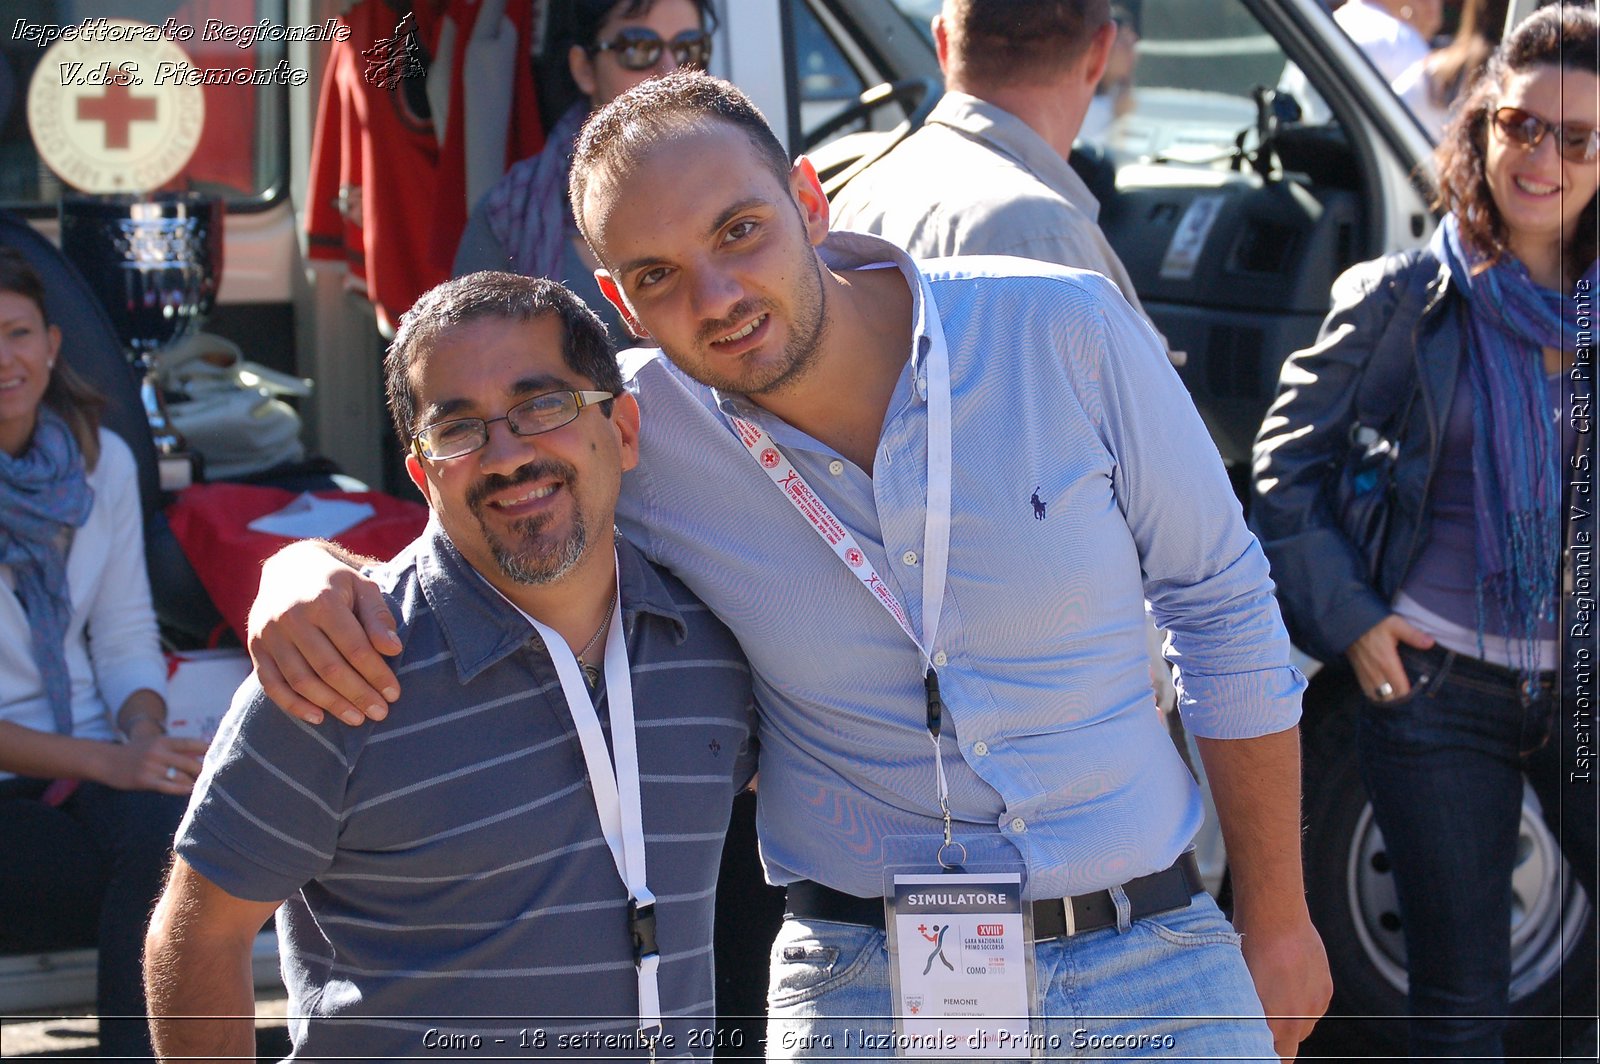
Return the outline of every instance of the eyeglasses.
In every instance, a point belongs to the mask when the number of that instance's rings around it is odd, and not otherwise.
[[[516,435],[525,437],[546,433],[575,421],[582,409],[615,399],[619,393],[599,391],[557,391],[537,395],[514,406],[502,417],[488,419],[463,418],[440,421],[423,428],[413,436],[413,446],[420,457],[438,461],[461,457],[481,449],[488,442],[488,425],[504,420]]]
[[[1577,123],[1553,123],[1520,108],[1503,107],[1493,112],[1492,119],[1495,127],[1505,139],[1531,152],[1541,143],[1547,133],[1552,134],[1557,151],[1561,158],[1569,162],[1579,163],[1592,161],[1600,151],[1600,132],[1595,127]]]
[[[618,64],[629,71],[642,71],[656,67],[664,48],[670,50],[679,67],[705,67],[711,57],[712,37],[703,29],[685,30],[667,42],[655,31],[642,27],[625,27],[610,40],[590,46],[589,52],[614,51]]]

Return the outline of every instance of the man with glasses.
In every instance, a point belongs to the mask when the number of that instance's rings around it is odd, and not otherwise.
[[[474,209],[459,244],[454,269],[457,276],[481,270],[504,270],[562,281],[602,317],[617,344],[628,338],[623,322],[597,287],[592,273],[598,264],[580,236],[565,195],[573,143],[587,115],[642,80],[682,67],[705,68],[711,56],[711,32],[717,22],[711,0],[575,0],[552,6],[551,32],[570,42],[564,56],[578,98],[549,131],[544,151],[514,165]],[[549,56],[561,57],[561,47],[548,49]]]
[[[319,733],[268,706],[255,682],[246,683],[216,740],[176,843],[177,861],[150,930],[146,965],[155,1046],[162,1057],[254,1057],[250,947],[263,921],[277,911],[296,1057],[401,1060],[440,1050],[636,1059],[650,1055],[708,1057],[714,998],[710,958],[713,894],[732,798],[752,774],[750,672],[731,634],[678,582],[613,533],[620,478],[636,463],[640,408],[625,391],[601,322],[556,282],[483,272],[434,288],[406,314],[386,360],[386,389],[412,478],[433,510],[428,530],[393,561],[375,571],[407,647],[395,664],[407,686],[383,723]]]

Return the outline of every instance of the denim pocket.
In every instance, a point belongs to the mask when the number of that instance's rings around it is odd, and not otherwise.
[[[885,949],[884,932],[866,926],[826,921],[788,919],[782,925],[772,950],[768,1004],[771,1009],[789,1008],[815,999],[855,981]]]
[[[1189,906],[1136,919],[1133,923],[1134,928],[1143,928],[1171,945],[1188,947],[1222,945],[1240,946],[1242,938],[1217,908],[1210,895],[1197,895]]]

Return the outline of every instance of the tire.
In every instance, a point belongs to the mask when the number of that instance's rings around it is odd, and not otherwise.
[[[1400,914],[1383,841],[1359,776],[1354,729],[1361,697],[1346,673],[1323,671],[1309,696],[1304,731],[1305,859],[1309,906],[1328,954],[1336,993],[1327,1018],[1318,1026],[1312,1051],[1358,1057],[1404,1057],[1406,1050],[1406,971]],[[1513,876],[1511,1009],[1514,1017],[1506,1032],[1506,1056],[1552,1057],[1585,1035],[1591,1042],[1595,1009],[1596,912],[1582,888],[1569,875],[1569,890],[1561,891],[1564,862],[1530,789],[1525,791],[1518,864]],[[1563,1025],[1556,1017],[1573,1017]]]

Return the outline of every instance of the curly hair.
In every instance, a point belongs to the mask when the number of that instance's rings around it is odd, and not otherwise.
[[[1542,8],[1518,25],[1491,57],[1483,73],[1444,132],[1435,154],[1439,175],[1439,190],[1433,206],[1455,213],[1464,241],[1485,255],[1486,266],[1509,252],[1509,235],[1490,191],[1486,166],[1488,133],[1496,103],[1512,77],[1543,65],[1594,73],[1600,48],[1600,21],[1593,6],[1564,3]],[[1566,250],[1566,265],[1569,275],[1580,274],[1597,257],[1596,200],[1592,197],[1579,218],[1576,236]]]
[[[50,377],[41,401],[52,408],[69,426],[83,456],[86,467],[92,470],[97,463],[99,455],[99,416],[106,403],[105,397],[69,366],[67,358],[59,357],[50,371]],[[0,292],[10,292],[33,302],[39,310],[41,320],[48,329],[50,323],[45,304],[44,285],[37,272],[20,251],[10,246],[0,246]]]

